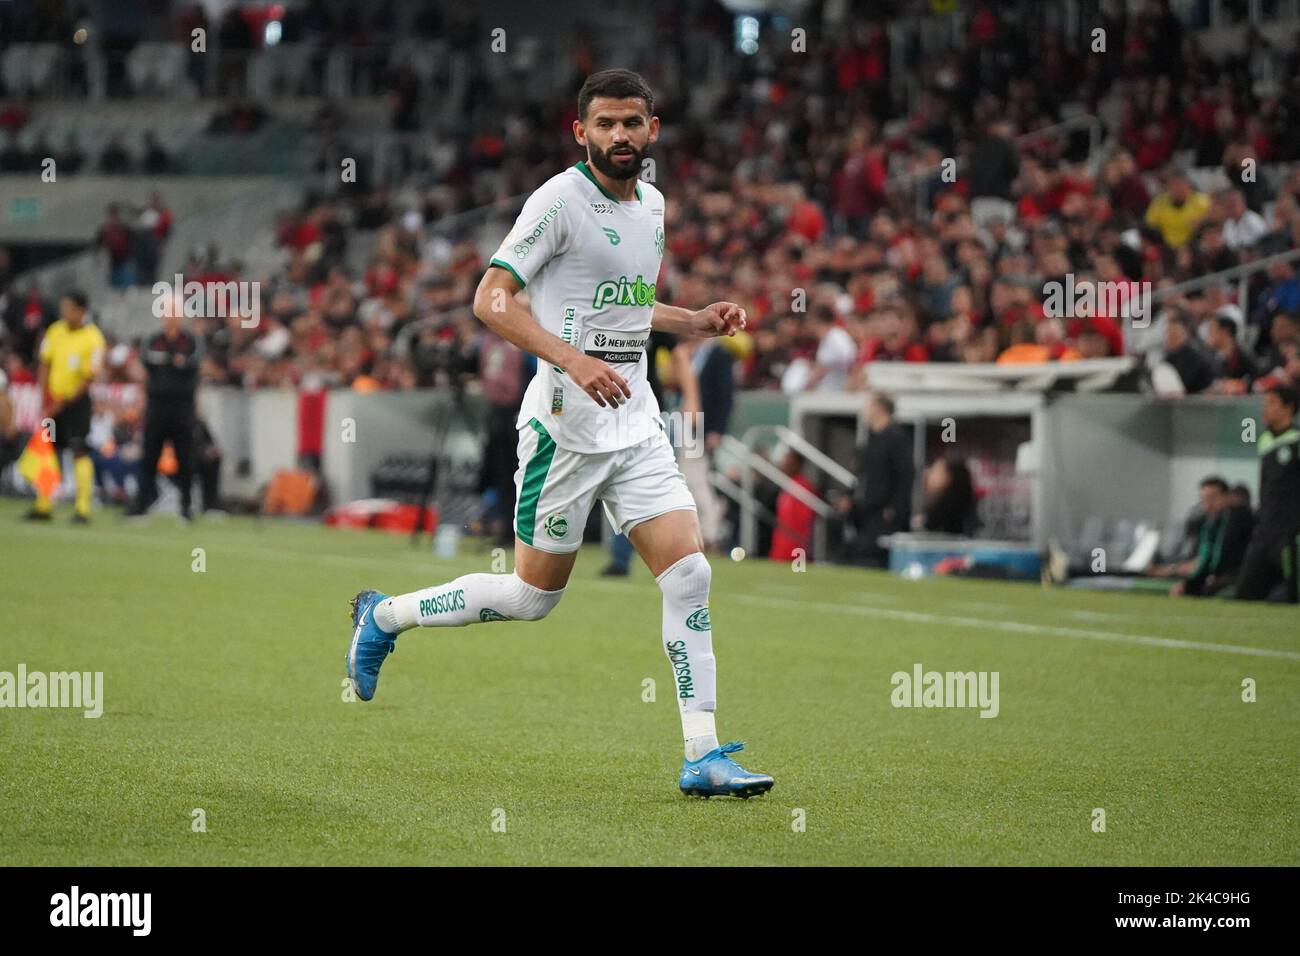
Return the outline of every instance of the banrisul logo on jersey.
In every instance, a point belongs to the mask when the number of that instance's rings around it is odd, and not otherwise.
[[[642,275],[637,275],[634,281],[623,275],[616,280],[612,279],[603,281],[597,285],[593,299],[593,307],[599,309],[611,304],[623,306],[653,306],[655,302],[656,285],[646,283]]]
[[[565,205],[563,197],[557,196],[552,204],[538,221],[530,233],[521,237],[517,237],[513,245],[513,251],[519,259],[525,258],[540,239]]]

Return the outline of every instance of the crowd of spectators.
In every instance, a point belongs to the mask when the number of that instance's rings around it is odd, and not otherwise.
[[[1238,55],[1206,55],[1161,0],[1152,0],[1140,14],[1103,21],[1113,52],[1098,55],[1053,33],[1032,34],[995,4],[975,4],[960,48],[906,65],[921,82],[908,102],[898,102],[890,79],[894,50],[877,12],[833,40],[824,56],[771,51],[740,59],[712,110],[700,110],[691,86],[647,68],[664,124],[653,175],[668,197],[666,254],[658,285],[662,300],[686,305],[733,299],[747,308],[750,331],[731,344],[739,387],[795,390],[865,388],[869,362],[1065,361],[1125,354],[1171,365],[1185,390],[1237,392],[1300,379],[1300,277],[1284,262],[1250,278],[1243,301],[1235,282],[1180,293],[1184,281],[1300,246],[1300,169],[1286,167],[1300,158],[1300,49],[1278,52],[1254,32]],[[346,184],[285,214],[278,228],[280,264],[242,263],[218,250],[197,251],[184,266],[186,278],[261,281],[263,320],[251,330],[230,319],[195,318],[192,327],[206,343],[203,381],[259,387],[311,383],[367,389],[420,388],[474,375],[483,331],[468,309],[492,241],[476,216],[463,228],[445,227],[451,215],[495,205],[501,235],[517,207],[509,202],[582,156],[565,132],[577,109],[568,93],[543,101],[517,101],[476,74],[472,136],[427,139],[398,181]],[[1118,315],[1057,316],[1045,306],[1044,286],[1069,276],[1076,282],[1149,283],[1159,300],[1149,329]],[[1103,120],[1103,147],[1090,154],[1086,131],[1041,137],[1022,147],[1015,139],[1059,122],[1068,102]],[[10,338],[20,341],[31,311],[29,290],[10,290],[5,303]],[[706,6],[695,10],[696,26],[729,43],[729,21]],[[593,49],[579,42],[573,50],[574,89],[592,64]],[[669,45],[688,33],[670,19],[660,16],[659,37]],[[346,124],[326,107],[317,122],[346,138]]]

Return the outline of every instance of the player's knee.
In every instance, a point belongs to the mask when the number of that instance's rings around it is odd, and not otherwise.
[[[547,591],[531,586],[514,575],[514,597],[511,617],[516,620],[533,621],[539,620],[547,616],[561,600],[565,589]]]
[[[695,599],[707,603],[711,582],[711,568],[706,557],[700,552],[695,552],[680,559],[657,577],[656,581],[664,592],[679,598]]]

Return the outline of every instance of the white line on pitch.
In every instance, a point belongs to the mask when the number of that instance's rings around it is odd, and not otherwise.
[[[1132,644],[1165,648],[1195,650],[1292,660],[1300,660],[1300,652],[1166,638],[1144,635],[1099,631],[969,617],[821,602],[816,603],[817,610],[928,624],[941,624],[995,630]],[[728,599],[743,603],[808,610],[809,602],[747,595],[730,595]]]

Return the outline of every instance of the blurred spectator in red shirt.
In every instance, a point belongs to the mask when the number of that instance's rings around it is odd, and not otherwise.
[[[792,561],[796,556],[795,552],[798,548],[807,559],[811,548],[815,515],[812,509],[788,490],[782,489],[777,496],[775,512],[776,521],[769,558],[776,561]],[[816,496],[816,487],[803,473],[805,460],[799,452],[789,448],[782,459],[781,469],[796,485]]]

